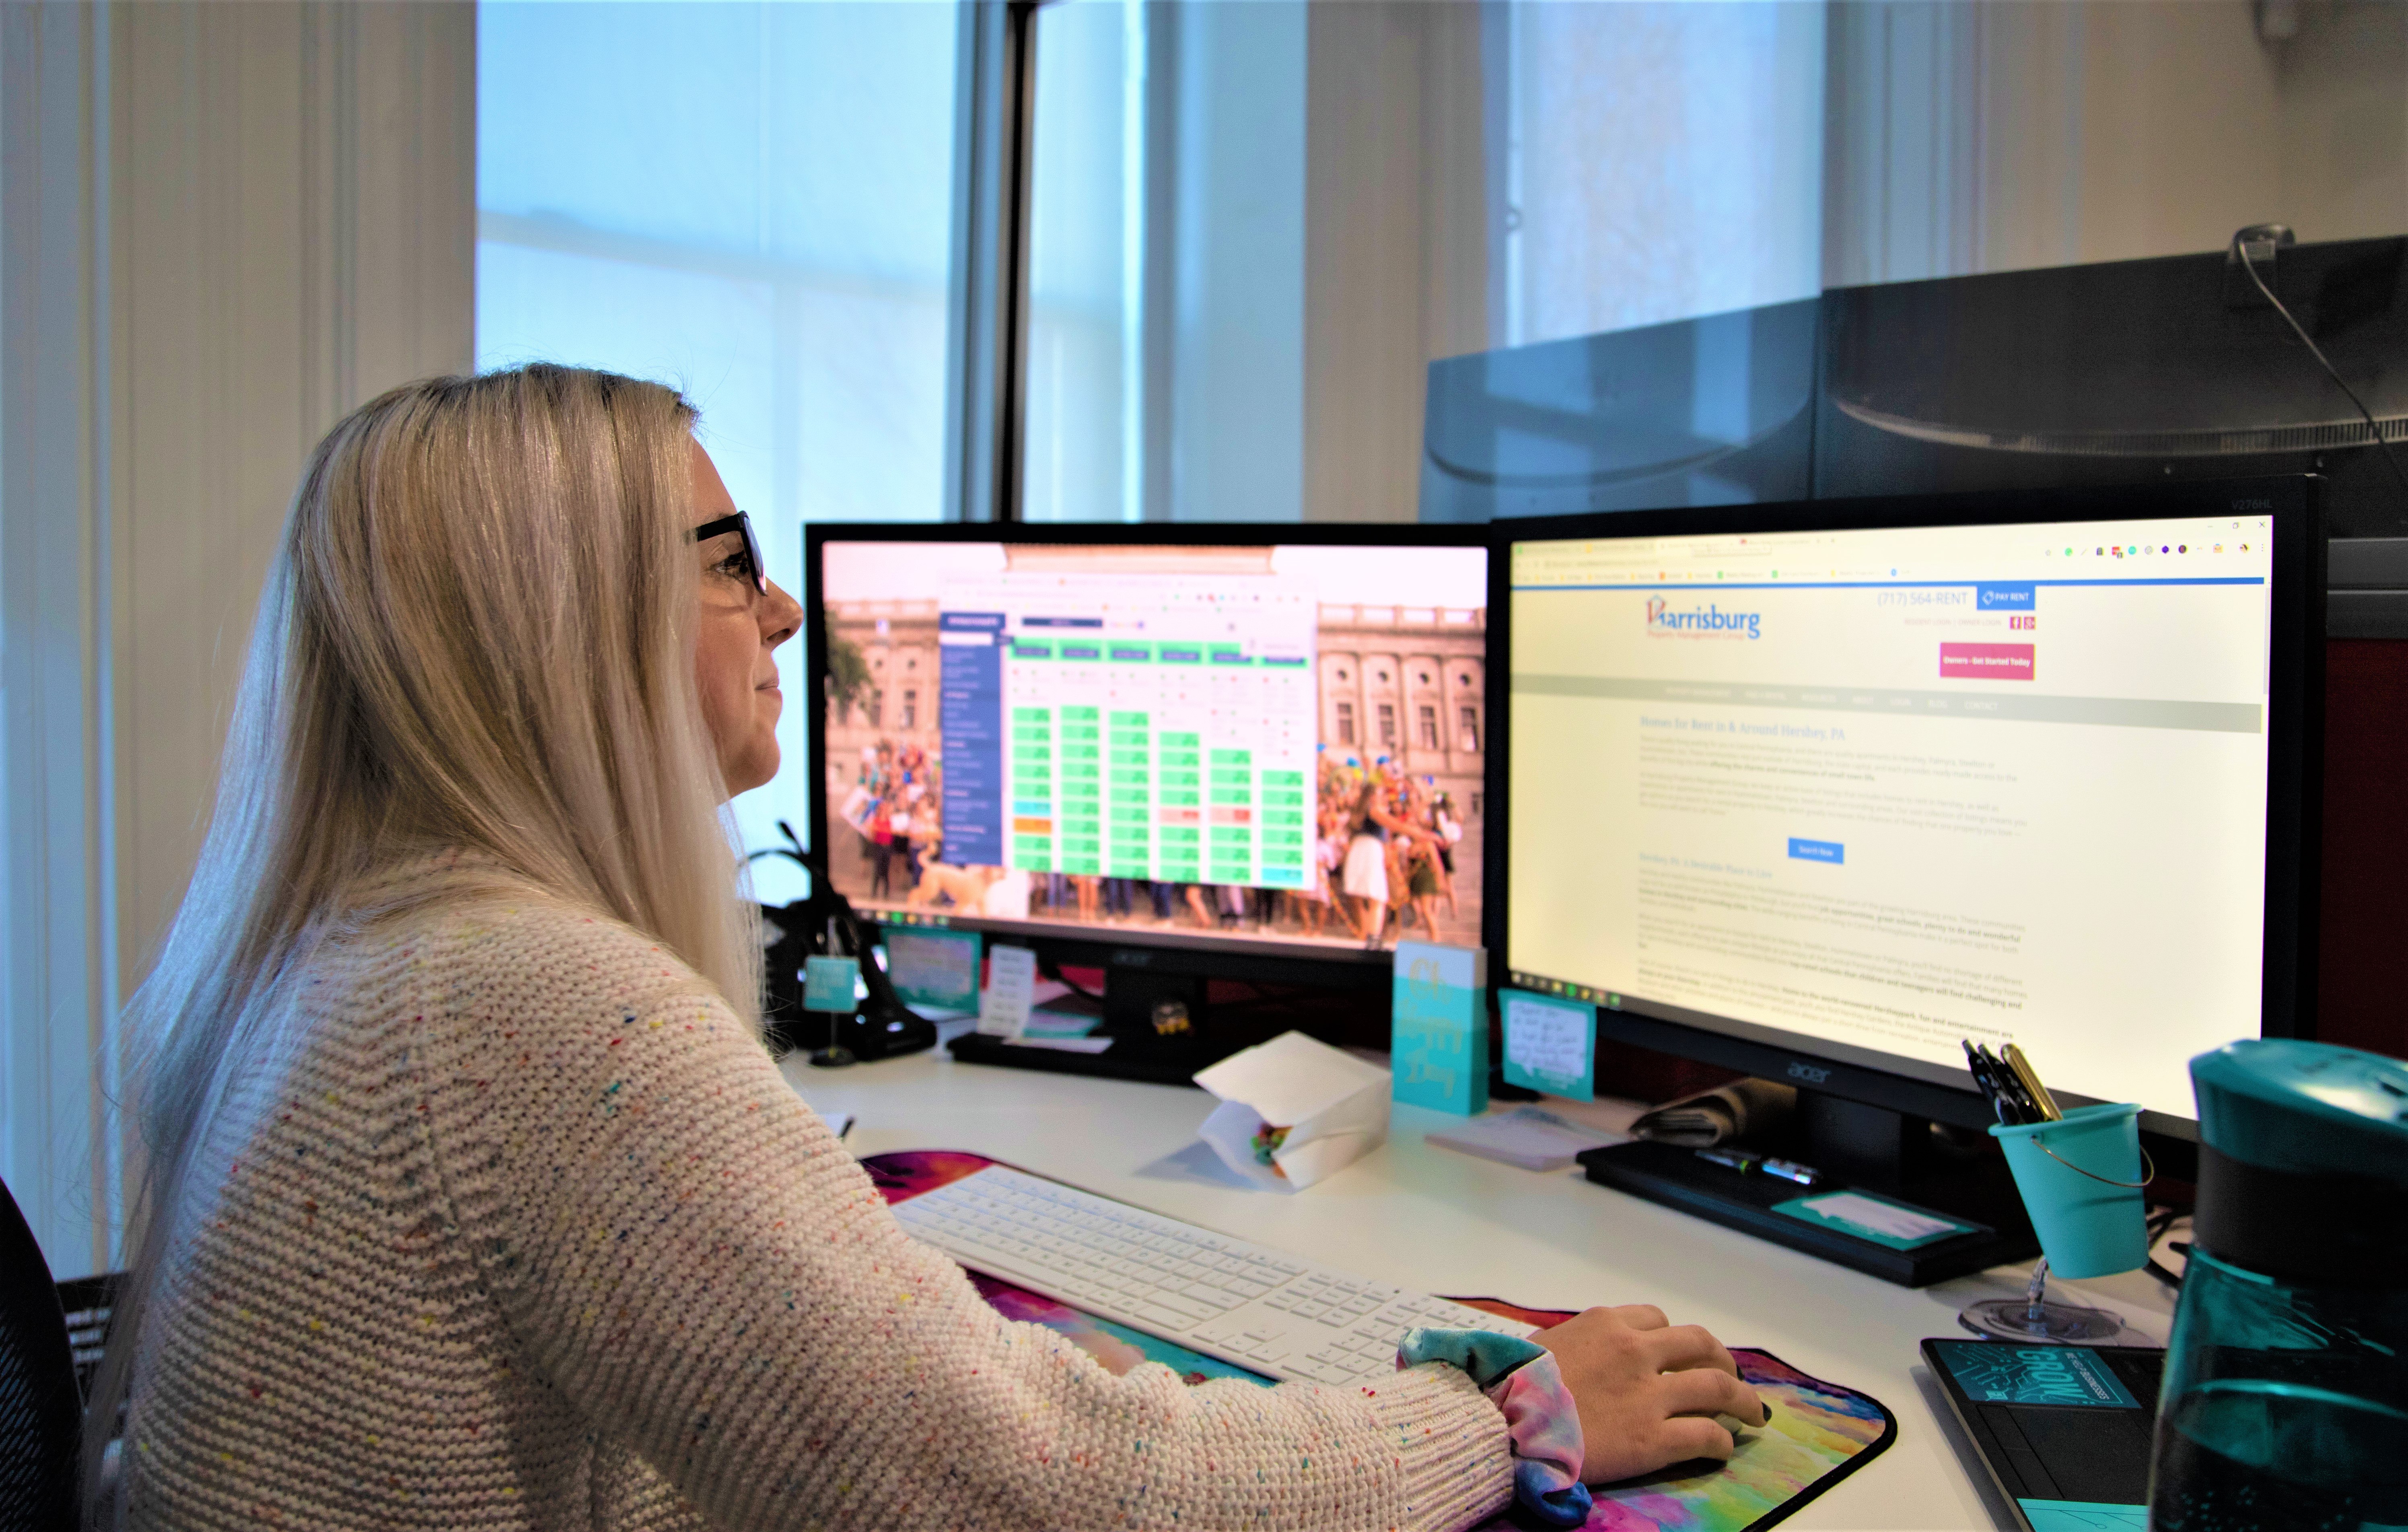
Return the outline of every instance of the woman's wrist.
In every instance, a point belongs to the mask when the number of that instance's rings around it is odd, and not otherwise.
[[[1504,1415],[1514,1458],[1515,1499],[1535,1518],[1553,1527],[1578,1527],[1585,1522],[1593,1500],[1580,1478],[1585,1448],[1577,1406],[1552,1353],[1531,1340],[1487,1331],[1418,1328],[1408,1332],[1398,1350],[1399,1368],[1438,1361],[1463,1370]]]

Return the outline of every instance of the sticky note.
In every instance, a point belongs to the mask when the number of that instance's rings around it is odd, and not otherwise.
[[[804,1009],[816,1011],[853,1013],[857,1006],[858,966],[855,958],[813,956],[806,959]]]
[[[1036,956],[1032,949],[999,944],[988,954],[988,983],[980,997],[978,1033],[1017,1039],[1025,1032],[1033,1003],[1033,993],[1036,980]]]
[[[1400,941],[1395,950],[1392,1009],[1392,1089],[1394,1100],[1466,1115],[1483,1112],[1487,1107],[1488,1038],[1484,950]]]
[[[885,933],[887,970],[898,995],[906,1003],[968,1012],[980,1007],[980,968],[983,944],[982,933],[974,931],[889,928]]]
[[[1912,1250],[1975,1229],[1974,1225],[1859,1192],[1848,1191],[1803,1196],[1777,1204],[1770,1210],[1896,1250]]]
[[[1506,990],[1499,998],[1503,1041],[1502,1076],[1508,1082],[1551,1094],[1585,1099],[1594,1097],[1595,1008],[1518,990]]]

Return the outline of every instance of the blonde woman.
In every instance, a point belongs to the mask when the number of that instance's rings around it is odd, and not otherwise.
[[[1153,1365],[1116,1377],[1047,1329],[1001,1320],[947,1257],[906,1237],[860,1167],[782,1081],[757,1033],[758,952],[718,810],[777,769],[778,649],[797,624],[670,390],[605,374],[542,366],[400,388],[345,419],[310,457],[264,599],[206,852],[136,1012],[150,1181],[146,1227],[93,1418],[97,1439],[130,1396],[117,1508],[134,1527],[1457,1527],[1494,1511],[1512,1493],[1506,1419],[1464,1373],[1432,1362],[1372,1391],[1182,1382]],[[1551,1335],[1595,1477],[1731,1450],[1714,1411],[1762,1418],[1712,1339],[1632,1310],[1593,1311]]]

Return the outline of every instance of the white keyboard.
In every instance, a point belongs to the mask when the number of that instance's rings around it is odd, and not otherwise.
[[[1524,1336],[1534,1328],[1444,1300],[1318,1267],[1294,1257],[997,1165],[898,1204],[893,1210],[906,1230],[971,1267],[1094,1313],[1277,1379],[1342,1384],[1393,1371],[1399,1340],[1412,1327],[1474,1328]]]

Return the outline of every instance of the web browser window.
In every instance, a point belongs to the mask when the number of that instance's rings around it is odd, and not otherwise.
[[[1148,939],[1359,951],[1405,939],[1479,943],[1483,890],[1488,551],[1480,546],[982,542],[839,537],[821,545],[824,767],[831,880],[861,909],[911,919],[1046,924]]]
[[[1961,1039],[2020,1044],[2053,1085],[2188,1117],[2187,1057],[2259,1029],[2266,831],[2270,520],[2229,517],[1514,543],[1512,547],[1508,966],[1518,982],[1639,1011],[1945,1082],[1962,1082]]]

